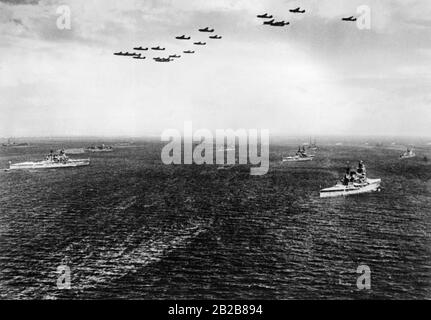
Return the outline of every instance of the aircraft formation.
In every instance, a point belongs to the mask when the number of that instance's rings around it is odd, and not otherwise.
[[[116,56],[124,56],[131,57],[134,59],[138,59],[143,60],[147,58],[141,54],[143,53],[125,51],[125,52],[120,51],[112,53]],[[181,58],[181,55],[174,53],[176,54],[171,54],[165,57],[152,57],[153,61],[158,62],[171,62],[180,58]],[[145,47],[139,46],[133,47],[133,51],[148,51],[148,53],[152,51],[159,51],[161,52],[166,51],[166,48],[159,45],[154,47]],[[212,40],[219,40],[223,37],[214,33],[215,29],[208,27],[197,29],[201,33],[211,33],[211,35],[207,37]],[[175,37],[176,40],[187,41],[193,38],[184,34]],[[197,41],[193,41],[192,44],[194,46],[206,46],[207,42],[199,40]],[[195,53],[195,50],[187,49],[182,52],[189,55]]]
[[[142,51],[153,52],[166,52],[166,48],[159,45],[154,47],[145,47],[139,46],[133,47],[134,52],[124,51],[114,52],[113,54],[117,56],[123,56],[130,57],[137,60],[144,60],[147,58],[141,54]],[[263,20],[263,24],[272,27],[284,27],[290,25],[290,21],[276,20],[273,14],[265,13],[263,14],[258,14],[256,18]],[[202,46],[206,46],[207,42],[200,39],[193,39],[193,42],[191,36],[183,34],[175,37],[176,40],[178,40],[191,43],[194,47]],[[208,36],[209,41],[222,39],[222,36],[215,34],[215,28],[205,27],[198,29],[199,33],[203,33],[212,34]],[[157,56],[152,58],[155,62],[171,62],[180,59],[182,55],[176,54],[171,54],[164,57]],[[289,12],[295,14],[302,14],[306,13],[306,10],[299,7],[290,9]],[[358,20],[355,16],[350,16],[341,18],[342,21],[347,22],[354,22]],[[187,55],[195,54],[195,49],[186,49],[181,52]]]
[[[263,13],[265,14],[259,14],[258,13],[257,18],[262,19],[266,19],[263,21],[263,25],[268,25],[274,27],[282,27],[286,26],[290,24],[290,22],[282,20],[278,21],[275,20],[274,16],[267,13]],[[303,14],[307,11],[305,9],[301,9],[301,7],[298,7],[293,9],[289,9],[290,14],[291,13],[299,14]],[[342,21],[353,22],[357,21],[357,18],[353,16],[349,16],[351,17],[344,17],[341,19]]]

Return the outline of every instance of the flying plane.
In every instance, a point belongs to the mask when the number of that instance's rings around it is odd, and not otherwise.
[[[187,51],[183,51],[183,53],[190,54],[192,54],[196,52],[191,50],[185,50]]]
[[[141,50],[145,51],[149,49],[148,48],[144,48],[142,46],[133,48],[135,50]]]
[[[124,53],[120,51],[121,52],[114,53],[114,55],[125,56],[134,56],[138,55],[136,53],[132,53],[126,52]]]
[[[274,19],[268,21],[264,21],[263,24],[265,25],[272,25],[270,24],[274,23]]]
[[[258,18],[268,19],[266,18],[270,19],[274,16],[270,15],[269,15],[266,13],[262,15],[257,15]]]
[[[207,28],[197,29],[201,32],[214,32],[214,29],[209,29],[209,27],[205,27]]]
[[[270,23],[271,27],[272,26],[282,27],[290,24],[290,22],[281,21],[278,21]]]
[[[295,13],[305,13],[305,10],[300,10],[300,7],[297,7],[297,8],[289,10],[290,12]]]
[[[358,19],[353,17],[355,16],[351,16],[347,18],[342,18],[343,21],[348,21],[353,22],[357,20]]]
[[[221,36],[215,35],[213,36],[209,36],[209,38],[214,39],[220,39],[223,37]]]
[[[182,56],[178,55],[174,54],[175,55],[169,55],[169,58],[179,58]]]
[[[206,45],[206,42],[202,42],[198,41],[200,42],[194,42],[195,45]]]
[[[184,35],[180,36],[177,36],[176,39],[183,40],[190,40],[191,39],[190,35],[189,37],[187,37]]]
[[[166,49],[164,48],[162,48],[159,46],[155,47],[150,48],[153,50],[158,50],[162,51]]]
[[[169,62],[174,60],[169,58],[165,58],[155,57],[157,58],[152,58],[157,62]]]

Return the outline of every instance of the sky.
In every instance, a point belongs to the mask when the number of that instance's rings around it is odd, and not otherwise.
[[[194,129],[269,129],[273,135],[350,135],[431,136],[431,1],[409,0],[153,0],[0,0],[0,137],[94,136],[131,136],[160,135],[166,128],[182,129],[184,121],[192,121]],[[136,46],[150,47],[159,45],[166,48],[165,53],[145,52],[147,59],[143,60],[114,56],[112,52],[132,50]],[[371,29],[359,29],[355,23],[341,21],[341,17],[358,16],[357,7],[367,4],[371,11]],[[264,26],[256,14],[271,13],[278,20],[290,21],[290,25],[282,28]],[[58,29],[57,22],[60,15],[56,10],[62,5],[70,6],[71,29]],[[151,57],[181,54],[182,58],[168,63],[156,63]],[[212,40],[196,29],[208,26],[214,29],[222,40]],[[306,10],[306,14],[293,14],[288,10],[299,6]],[[175,40],[181,34],[192,36],[191,41]],[[207,46],[193,46],[193,41],[206,41]],[[187,56],[181,52],[190,48],[197,52]]]

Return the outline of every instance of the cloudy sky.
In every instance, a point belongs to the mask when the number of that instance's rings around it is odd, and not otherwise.
[[[153,0],[0,0],[0,136],[133,135],[159,134],[166,128],[182,128],[184,121],[192,121],[195,128],[269,128],[272,134],[299,135],[339,134],[358,135],[402,135],[431,136],[431,1],[407,0]],[[151,58],[161,53],[145,52],[146,61],[112,55],[116,51],[132,50],[134,46],[158,46],[166,47],[166,54],[182,54],[179,60],[169,63],[156,63]],[[355,23],[342,22],[340,17],[355,15],[359,5],[368,5],[371,10],[371,30],[359,30]],[[62,30],[57,27],[58,7],[65,4],[71,9],[71,30]],[[263,26],[255,14],[272,13],[276,19],[290,21],[291,25],[281,28]],[[211,40],[197,28],[212,26],[224,39]],[[196,41],[207,41],[207,46],[197,47],[186,41],[175,40],[175,36],[188,34]],[[303,7],[307,12],[301,15],[289,13],[289,8]],[[185,56],[181,51],[195,48],[196,54]]]

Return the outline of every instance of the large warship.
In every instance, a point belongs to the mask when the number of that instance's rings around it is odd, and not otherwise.
[[[86,166],[90,164],[90,159],[70,159],[62,150],[59,154],[55,154],[52,150],[46,157],[45,160],[33,162],[24,162],[12,164],[13,163],[9,162],[9,170],[35,169],[43,169],[60,168],[75,167]]]
[[[333,197],[344,196],[380,191],[380,187],[381,179],[371,179],[366,177],[366,171],[364,163],[360,161],[358,166],[357,171],[351,171],[349,166],[346,170],[346,173],[342,180],[338,182],[335,186],[323,189],[320,192],[320,198]]]

